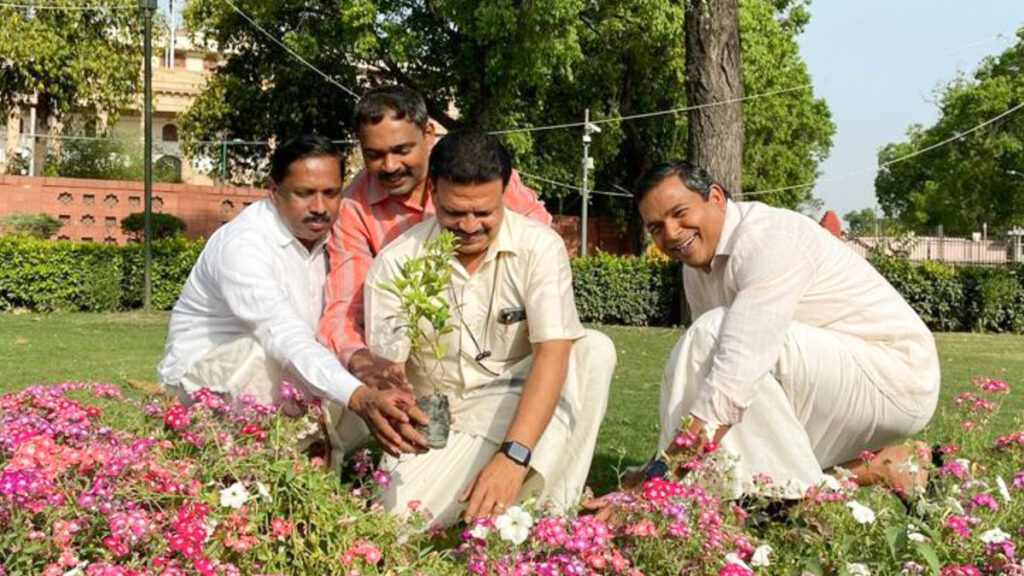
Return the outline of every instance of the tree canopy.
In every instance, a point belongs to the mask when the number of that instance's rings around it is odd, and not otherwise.
[[[104,0],[103,5],[113,8],[81,9],[86,3],[79,0],[47,0],[48,10],[0,5],[0,118],[5,118],[14,107],[35,103],[39,124],[52,126],[73,111],[96,117],[103,112],[112,118],[132,103],[139,91],[141,54],[140,23],[136,2],[132,0]]]
[[[643,170],[659,160],[686,157],[686,114],[670,114],[619,122],[622,116],[685,107],[683,4],[664,0],[500,0],[482,3],[475,0],[236,0],[236,5],[276,38],[335,80],[358,93],[373,85],[396,82],[412,86],[425,96],[432,116],[445,126],[476,125],[495,131],[582,122],[585,108],[602,125],[590,148],[596,164],[595,185],[600,189],[630,185]],[[269,140],[312,129],[338,139],[352,138],[351,97],[281,50],[221,0],[192,0],[185,14],[192,32],[217,42],[229,57],[182,121],[185,147],[214,155],[197,142],[218,139]],[[744,102],[746,137],[743,187],[749,191],[809,181],[829,149],[834,128],[826,104],[806,88]],[[811,83],[795,40],[809,18],[802,0],[741,0],[740,15],[743,86],[748,96]],[[582,128],[511,132],[503,135],[523,172],[574,184],[581,180]],[[794,207],[811,197],[806,189],[759,196],[770,203]],[[549,199],[564,199],[568,211],[576,193],[526,179]],[[229,147],[232,163],[252,162],[241,147]],[[624,203],[611,201],[605,210],[620,210]]]
[[[940,224],[946,234],[964,235],[981,230],[986,222],[990,230],[998,232],[1024,224],[1024,108],[972,132],[967,132],[1024,102],[1024,27],[1015,44],[997,56],[987,58],[972,76],[963,75],[946,84],[938,93],[940,117],[933,126],[912,125],[908,130],[906,141],[886,145],[878,154],[880,168],[875,184],[877,198],[884,212],[917,232],[933,232]],[[911,155],[960,135],[964,137],[902,161],[887,165],[895,159]]]

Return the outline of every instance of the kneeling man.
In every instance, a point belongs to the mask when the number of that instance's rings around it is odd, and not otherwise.
[[[703,170],[680,161],[652,167],[640,180],[637,191],[641,216],[657,247],[684,265],[684,290],[694,321],[671,353],[662,385],[660,451],[670,447],[683,417],[693,416],[690,432],[700,432],[707,423],[717,428],[722,448],[738,456],[736,493],[749,489],[752,474],[763,473],[802,496],[801,488],[821,482],[823,471],[839,464],[853,471],[861,484],[884,482],[899,492],[911,492],[923,484],[928,453],[924,445],[900,442],[922,430],[935,411],[940,385],[939,363],[933,337],[924,323],[893,287],[863,258],[806,216],[754,202],[737,202]],[[858,457],[865,449],[882,451],[869,465]]]
[[[211,236],[199,257],[171,314],[164,356],[158,368],[158,378],[167,390],[183,398],[203,386],[237,400],[247,394],[260,403],[271,404],[278,402],[281,379],[290,379],[315,395],[348,407],[365,420],[377,437],[410,450],[423,442],[408,423],[425,417],[415,406],[411,393],[398,390],[380,391],[363,385],[342,366],[336,355],[318,342],[315,333],[323,308],[323,294],[327,265],[324,242],[337,216],[342,187],[340,151],[325,137],[303,136],[281,144],[271,158],[270,198],[252,204]]]
[[[374,355],[405,364],[407,376],[419,396],[433,392],[430,378],[417,363],[409,362],[409,343],[395,326],[400,304],[395,296],[382,288],[398,276],[400,264],[420,254],[425,242],[444,229],[456,233],[459,243],[452,265],[448,302],[455,330],[442,336],[448,351],[435,375],[451,404],[452,431],[446,448],[414,455],[386,456],[382,465],[393,473],[391,486],[385,496],[385,505],[399,513],[416,500],[432,514],[437,524],[452,524],[461,514],[465,520],[501,513],[507,507],[532,495],[565,509],[575,504],[584,488],[615,363],[615,348],[605,335],[582,328],[575,308],[569,260],[562,238],[550,228],[504,208],[501,196],[512,174],[509,154],[493,136],[474,130],[448,133],[435,147],[428,162],[437,215],[408,230],[383,249],[372,264],[365,286],[367,342]]]

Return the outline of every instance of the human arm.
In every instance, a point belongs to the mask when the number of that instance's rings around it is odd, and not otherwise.
[[[718,425],[731,425],[739,422],[744,412],[759,392],[758,386],[777,361],[798,305],[814,281],[814,265],[808,252],[795,233],[780,232],[760,234],[758,243],[750,242],[731,256],[725,276],[735,283],[735,296],[724,313],[709,373],[701,383],[697,399],[689,411],[696,419]]]
[[[526,378],[517,408],[505,437],[505,441],[516,441],[533,450],[554,414],[567,373],[572,340],[549,340],[532,345],[534,358]],[[510,459],[503,452],[497,452],[461,495],[460,500],[467,502],[464,517],[466,521],[500,512],[515,499],[521,487],[529,468]]]
[[[339,214],[326,245],[330,263],[330,267],[325,285],[325,308],[319,326],[319,337],[338,357],[351,373],[367,385],[380,389],[396,387],[409,389],[403,365],[389,362],[373,355],[365,344],[364,302],[363,291],[364,281],[374,256],[369,229],[365,214],[356,200],[347,197],[342,202]]]

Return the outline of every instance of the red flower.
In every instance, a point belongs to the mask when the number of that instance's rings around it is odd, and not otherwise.
[[[118,557],[126,555],[129,551],[128,547],[116,537],[111,535],[102,539],[102,544]]]
[[[164,421],[166,425],[172,429],[177,430],[184,428],[190,424],[190,418],[186,407],[181,404],[174,404],[168,408],[164,414]]]

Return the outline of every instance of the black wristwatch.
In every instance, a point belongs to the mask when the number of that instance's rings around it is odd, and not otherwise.
[[[499,451],[514,462],[524,467],[528,466],[532,455],[530,448],[514,440],[505,442],[500,445]]]
[[[668,464],[663,460],[659,458],[656,458],[647,465],[644,470],[644,479],[649,480],[655,478],[663,478],[668,473]]]

